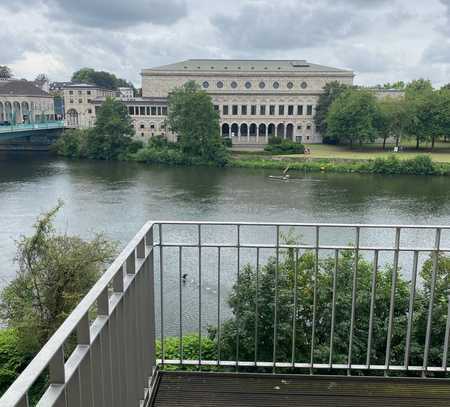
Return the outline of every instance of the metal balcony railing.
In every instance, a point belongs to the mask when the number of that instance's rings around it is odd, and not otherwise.
[[[130,406],[147,405],[150,398],[152,373],[157,366],[233,367],[238,371],[253,368],[269,369],[274,372],[284,369],[305,370],[309,373],[364,374],[396,374],[447,375],[450,326],[450,298],[446,290],[445,318],[435,321],[435,306],[443,310],[442,298],[436,303],[436,287],[448,282],[448,271],[440,265],[441,256],[450,255],[450,226],[409,226],[330,224],[297,224],[204,222],[148,222],[132,240],[0,400],[0,406],[30,406],[28,394],[34,383],[44,372],[48,371],[48,387],[39,402],[38,406]],[[238,302],[232,313],[226,302],[231,292],[237,293],[243,283],[241,275],[245,266],[253,268],[255,305],[253,338],[243,338],[241,320],[248,315],[243,315]],[[386,335],[382,355],[373,355],[376,330],[374,326],[380,283],[378,275],[381,267],[388,267],[390,279],[385,326]],[[305,252],[312,256],[310,281],[311,297],[311,317],[307,327],[308,332],[299,333],[298,317],[304,311],[297,272],[299,259]],[[259,311],[262,301],[259,284],[263,269],[271,260],[274,265],[273,285],[270,298],[265,297],[272,309],[270,338],[261,338]],[[367,331],[362,331],[357,325],[360,304],[358,296],[359,263],[370,264],[370,283],[367,289]],[[416,290],[428,283],[425,325],[422,338],[411,348],[414,333]],[[194,359],[186,357],[183,340],[178,341],[179,353],[176,359],[167,356],[167,337],[182,337],[193,332],[198,338],[198,350]],[[337,343],[336,335],[340,305],[339,294],[344,294],[349,298],[346,344]],[[230,318],[234,320],[236,333],[232,358],[221,349],[222,323]],[[405,322],[399,333],[397,283],[400,274],[408,281]],[[282,273],[288,272],[281,266],[289,252],[293,258],[294,286],[290,298],[281,287]],[[319,276],[325,256],[336,259],[330,271],[327,301],[319,293],[321,289]],[[352,266],[351,280],[345,293],[337,282],[342,271],[340,258],[349,253]],[[212,361],[203,356],[203,340],[208,334],[208,327],[215,327],[215,356]],[[299,354],[296,337],[301,334],[307,338],[308,351]],[[393,344],[393,336],[401,338],[403,357],[401,363],[391,355],[398,352],[398,343]],[[262,340],[271,345],[270,358],[260,359]],[[356,346],[365,348],[365,360],[355,360],[354,350]],[[64,355],[64,349],[75,334],[76,345],[70,355]],[[428,260],[430,280],[425,282],[420,271]],[[440,356],[430,355],[431,343],[439,343]],[[436,324],[445,324],[442,337],[435,337]],[[329,333],[326,338],[317,334],[325,322]],[[335,353],[338,345],[346,349],[344,360]],[[279,350],[282,346],[290,348],[290,355],[280,356]],[[243,349],[250,346],[254,357],[242,356]],[[327,307],[329,317],[327,322],[318,310]],[[420,354],[420,364],[411,363],[413,353]],[[289,336],[280,337],[280,331],[292,326]],[[289,303],[290,316],[279,305]],[[94,309],[96,317],[91,323],[89,317]],[[159,342],[159,358],[155,356]]]

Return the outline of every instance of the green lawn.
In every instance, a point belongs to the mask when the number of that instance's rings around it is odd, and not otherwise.
[[[352,150],[347,146],[339,146],[320,144],[307,145],[311,151],[310,157],[315,158],[338,159],[351,159],[356,160],[373,159],[379,157],[387,157],[393,153],[393,145],[388,145],[384,152],[382,146],[378,144],[365,145],[356,147]],[[419,154],[425,154],[430,156],[433,161],[450,163],[450,143],[436,143],[435,149],[431,151],[430,146],[425,145],[418,150],[416,150],[414,145],[410,144],[407,145],[403,144],[404,151],[395,154],[400,159],[404,159],[411,158]],[[305,155],[290,155],[287,157],[292,157],[305,158]]]

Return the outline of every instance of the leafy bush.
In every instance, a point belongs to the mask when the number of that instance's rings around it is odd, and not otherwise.
[[[273,137],[269,137],[268,142],[269,145],[277,145],[281,144],[284,140],[282,137],[278,137],[274,136]]]
[[[273,154],[304,154],[305,148],[303,144],[296,143],[292,141],[288,140],[281,139],[280,143],[277,137],[275,140],[272,140],[272,145],[269,138],[269,144],[264,149],[264,151],[269,152]]]
[[[421,175],[432,175],[436,173],[435,165],[429,156],[423,155],[419,155],[411,159],[403,160],[398,159],[395,155],[390,155],[387,159],[379,158],[373,161],[371,172],[379,174],[398,174]]]
[[[225,147],[231,148],[232,146],[232,142],[231,138],[223,138],[222,141]]]
[[[81,158],[86,156],[87,132],[83,130],[79,130],[71,129],[64,132],[60,138],[53,145],[51,149],[59,155],[70,158]]]

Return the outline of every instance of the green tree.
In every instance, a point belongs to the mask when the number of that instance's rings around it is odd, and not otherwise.
[[[169,94],[168,101],[169,106],[168,119],[169,128],[178,135],[178,144],[183,154],[201,159],[206,162],[213,162],[224,165],[227,161],[228,156],[227,151],[222,142],[220,137],[219,114],[214,108],[211,97],[204,91],[193,81],[190,81],[181,87],[176,89]]]
[[[275,289],[277,301],[277,347],[276,360],[280,362],[292,361],[293,342],[295,351],[294,362],[310,361],[314,299],[315,254],[311,252],[297,253],[295,249],[281,251],[277,267],[276,257],[272,257],[257,271],[253,265],[246,265],[241,269],[238,283],[234,284],[228,301],[233,315],[222,324],[220,332],[221,344],[221,356],[223,360],[236,360],[237,335],[239,334],[239,361],[253,361],[256,357],[258,361],[271,362],[273,358],[273,346],[275,313]],[[316,283],[316,306],[314,356],[315,363],[328,363],[330,354],[334,272],[337,263],[333,350],[333,363],[347,363],[351,319],[353,275],[355,268],[355,251],[341,251],[337,262],[335,256],[319,259]],[[360,256],[357,261],[355,314],[352,359],[352,364],[365,364],[367,355],[373,272],[373,264]],[[386,322],[389,318],[393,268],[387,265],[378,269],[373,319],[373,331],[371,349],[371,363],[384,365],[388,326]],[[442,362],[442,348],[446,324],[448,301],[448,282],[447,277],[450,272],[450,259],[442,256],[439,260],[430,362],[439,366]],[[430,294],[432,260],[427,260],[421,272],[425,287],[417,287],[415,300],[410,363],[417,366],[422,365],[423,348]],[[394,317],[391,347],[391,363],[401,365],[404,361],[406,328],[409,305],[410,282],[399,271],[396,283]],[[210,329],[212,339],[218,340],[217,329]],[[255,331],[258,338],[255,350]],[[295,331],[293,325],[295,319]]]
[[[337,81],[333,81],[326,84],[323,89],[323,93],[319,97],[316,109],[314,120],[317,127],[319,131],[323,136],[324,142],[328,142],[333,141],[327,134],[327,124],[326,117],[332,104],[343,92],[350,87]]]
[[[383,150],[385,149],[387,137],[394,137],[396,141],[396,146],[398,147],[402,136],[404,135],[407,128],[410,117],[410,113],[408,110],[408,106],[404,98],[391,98],[389,97],[378,101],[379,116],[377,122],[378,133],[383,139]]]
[[[17,277],[4,288],[1,294],[1,316],[7,327],[15,330],[24,349],[30,352],[36,352],[48,339],[88,291],[102,273],[104,265],[112,260],[116,246],[107,240],[101,235],[96,235],[90,242],[75,236],[59,235],[54,231],[53,220],[62,205],[61,201],[55,208],[40,217],[34,225],[34,233],[28,237],[22,237],[17,243],[17,258],[18,268]]]
[[[327,135],[340,142],[344,142],[349,143],[352,149],[355,143],[373,142],[376,138],[377,134],[376,121],[379,115],[375,97],[371,91],[360,89],[349,89],[341,94],[332,104],[326,118],[327,127],[328,127]]]
[[[97,71],[92,68],[81,68],[81,69],[72,74],[71,82],[75,82],[93,84],[108,89],[114,90],[121,86],[128,87],[134,87],[131,83],[123,79],[117,78],[114,74],[104,71]]]
[[[0,65],[0,78],[7,79],[13,78],[12,77],[12,72],[10,68],[8,66],[4,65]]]
[[[88,130],[86,149],[86,153],[87,157],[97,159],[111,160],[123,158],[128,152],[133,152],[142,145],[133,141],[134,129],[131,118],[126,107],[121,101],[108,97],[98,110],[94,127]]]

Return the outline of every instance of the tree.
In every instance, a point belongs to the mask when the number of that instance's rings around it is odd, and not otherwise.
[[[86,153],[89,158],[102,159],[108,160],[121,158],[133,148],[137,146],[132,137],[134,134],[134,128],[126,106],[121,101],[108,97],[97,112],[95,126],[91,129],[89,129],[86,144]]]
[[[359,89],[349,89],[341,94],[332,104],[326,118],[328,130],[326,134],[339,142],[348,142],[353,149],[354,143],[373,142],[377,136],[376,121],[378,113],[375,97],[371,91]]]
[[[280,362],[291,361],[295,333],[294,362],[310,361],[314,297],[315,252],[310,251],[301,253],[292,248],[280,252],[278,265],[275,257],[271,257],[257,272],[254,266],[247,264],[242,267],[238,283],[234,284],[228,302],[232,312],[232,317],[221,325],[221,356],[223,360],[236,360],[237,336],[239,332],[239,361],[251,361],[255,359],[255,328],[258,333],[256,357],[258,361],[271,362],[273,358],[273,347],[275,312],[275,288],[277,301],[277,347],[276,360]],[[351,317],[353,275],[355,267],[355,251],[341,251],[337,261],[333,357],[333,363],[347,364]],[[336,261],[334,255],[319,260],[316,283],[316,305],[314,355],[314,363],[329,363],[332,318],[333,278]],[[373,265],[360,255],[357,265],[357,278],[352,363],[365,365],[367,356]],[[371,350],[371,364],[384,365],[387,336],[393,268],[387,265],[378,269],[373,319],[373,330]],[[429,362],[441,364],[443,339],[445,335],[448,300],[448,282],[446,277],[450,271],[450,259],[440,256],[435,301],[436,306],[433,320],[432,347]],[[422,360],[433,263],[431,259],[426,261],[421,272],[424,283],[424,287],[418,287],[416,293],[411,348],[411,364],[421,366]],[[409,303],[410,283],[398,272],[395,295],[394,321],[391,344],[391,364],[404,364],[405,340]],[[217,330],[209,329],[212,339],[218,340]],[[296,244],[295,240],[290,239],[286,244]],[[295,331],[292,325],[295,319]]]
[[[12,78],[12,74],[11,70],[8,66],[4,65],[0,65],[0,78],[7,79],[8,79]]]
[[[407,104],[403,98],[391,98],[389,97],[378,101],[379,117],[376,125],[379,133],[383,139],[383,150],[385,149],[387,137],[395,137],[397,148],[399,145],[400,140],[408,126],[408,122],[410,115]]]
[[[34,81],[38,86],[42,87],[42,85],[49,82],[49,78],[48,77],[45,73],[42,73],[37,75]]]
[[[104,265],[112,260],[115,252],[115,245],[108,241],[101,235],[97,235],[89,242],[76,236],[62,235],[56,234],[53,224],[54,218],[62,205],[60,201],[55,208],[40,217],[35,224],[33,235],[28,237],[23,236],[17,243],[17,255],[16,260],[19,266],[16,278],[5,287],[1,294],[1,314],[8,327],[16,330],[25,350],[34,352],[38,350],[48,339],[101,275]]]
[[[337,81],[333,81],[326,84],[323,89],[324,92],[319,96],[318,102],[316,107],[316,111],[314,119],[316,125],[320,133],[322,134],[324,141],[330,141],[327,132],[327,126],[326,117],[330,108],[332,104],[343,92],[350,87]]]
[[[92,68],[81,68],[81,69],[72,74],[71,82],[75,82],[93,84],[103,88],[115,90],[119,87],[130,87],[134,88],[133,84],[121,78],[117,78],[114,74],[104,71],[97,71]]]
[[[178,143],[183,154],[198,158],[207,162],[215,162],[221,164],[225,164],[227,160],[227,152],[220,138],[219,113],[214,108],[211,97],[204,91],[193,81],[190,81],[181,87],[176,89],[169,94],[168,101],[169,108],[168,115],[168,123],[170,128],[178,137]]]

